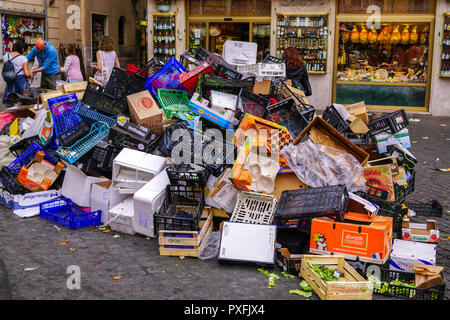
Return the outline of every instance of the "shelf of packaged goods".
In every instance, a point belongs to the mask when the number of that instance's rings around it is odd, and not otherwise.
[[[308,74],[327,74],[327,72],[325,71],[308,71]]]
[[[336,83],[338,85],[369,85],[390,86],[400,86],[421,87],[427,87],[427,83],[415,83],[395,82],[389,82],[361,81],[353,81],[337,80]]]
[[[444,75],[440,74],[439,77],[442,78],[450,78],[450,75]]]

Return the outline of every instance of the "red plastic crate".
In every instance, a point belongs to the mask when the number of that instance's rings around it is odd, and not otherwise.
[[[186,88],[189,92],[193,93],[198,83],[200,75],[204,74],[208,74],[211,75],[212,73],[212,69],[211,67],[208,63],[204,62],[202,64],[196,67],[192,70],[189,72],[180,74],[179,78],[180,80],[181,85]]]

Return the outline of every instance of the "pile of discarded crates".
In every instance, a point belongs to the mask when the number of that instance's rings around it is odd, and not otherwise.
[[[158,241],[160,255],[200,257],[213,231],[221,233],[216,257],[219,262],[249,262],[261,265],[278,265],[285,271],[304,278],[321,299],[372,299],[372,293],[415,299],[443,299],[445,288],[442,267],[436,266],[436,247],[439,241],[439,232],[434,218],[442,215],[443,209],[438,201],[423,203],[407,202],[406,198],[414,191],[416,158],[409,152],[408,118],[403,110],[377,117],[368,115],[364,102],[348,106],[332,104],[319,116],[304,94],[286,78],[286,66],[282,60],[269,56],[257,64],[255,44],[226,41],[223,56],[200,49],[183,53],[180,59],[171,58],[165,65],[155,59],[142,66],[129,65],[126,70],[115,67],[106,87],[92,81],[81,84],[81,90],[46,93],[38,108],[28,108],[35,116],[19,117],[16,112],[24,106],[8,110],[15,118],[8,126],[7,135],[18,138],[8,147],[12,161],[1,168],[0,177],[3,187],[0,202],[22,217],[38,216],[72,229],[90,226],[153,238]],[[430,218],[426,225],[413,223],[414,216],[425,215]],[[323,270],[333,271],[327,277]]]

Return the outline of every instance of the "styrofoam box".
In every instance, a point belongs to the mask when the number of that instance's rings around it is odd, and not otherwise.
[[[128,148],[124,148],[113,161],[112,177],[113,183],[113,188],[117,190],[122,194],[133,194],[141,188],[162,170],[166,163],[166,158],[161,157]]]
[[[136,233],[149,237],[155,238],[156,236],[154,229],[154,215],[160,208],[165,198],[167,185],[170,183],[166,170],[163,170],[154,178],[135,193],[133,198],[134,204],[133,226]]]
[[[264,225],[240,223],[224,222],[223,221],[218,260],[249,262],[269,264],[275,264],[276,231],[276,225]]]
[[[226,62],[230,64],[235,66],[239,66],[251,64],[256,64],[257,58],[257,43],[255,43],[240,41],[226,40],[223,46],[223,57]]]
[[[101,221],[103,223],[107,223],[109,219],[109,210],[118,204],[126,199],[130,195],[125,195],[121,194],[116,190],[111,187],[113,181],[109,180],[108,181],[100,182],[92,184],[91,195],[91,204],[90,206],[92,211],[102,210]]]
[[[436,261],[436,245],[425,243],[410,241],[395,239],[393,243],[393,246],[390,258],[390,270],[400,271],[414,273],[413,269],[413,265],[416,264],[435,265]]]
[[[115,206],[109,210],[109,224],[112,231],[122,232],[126,234],[132,235],[136,234],[133,225],[134,206],[133,197],[129,197],[122,202]]]
[[[67,167],[63,183],[61,190],[61,194],[63,197],[70,198],[73,202],[79,206],[84,207],[90,207],[91,197],[91,190],[92,184],[97,182],[108,181],[109,179],[105,178],[101,178],[88,176],[80,169],[70,164],[66,164]]]
[[[210,104],[213,109],[216,108],[235,110],[238,98],[237,95],[211,90],[210,93]]]

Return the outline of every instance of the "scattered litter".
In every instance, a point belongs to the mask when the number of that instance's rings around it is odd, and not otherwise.
[[[186,258],[183,256],[178,257],[181,259],[179,260],[184,260]]]
[[[111,279],[117,280],[121,279],[121,276],[116,276]]]
[[[75,251],[77,249],[73,248],[69,248],[70,251]]]
[[[307,298],[311,297],[312,293],[310,292],[306,292],[302,290],[298,289],[294,289],[296,290],[290,290],[289,292],[290,294],[294,294],[302,296]]]
[[[108,233],[112,231],[110,230],[103,230],[104,233]]]
[[[438,171],[445,172],[450,172],[450,168],[434,168]]]
[[[112,237],[116,239],[122,237],[119,235],[115,235]]]
[[[54,225],[54,226],[57,230],[61,230],[58,226]]]
[[[447,127],[447,124],[440,124],[441,127]]]
[[[32,267],[30,268],[25,268],[24,271],[32,271],[38,268],[36,267]]]
[[[429,138],[427,137],[423,137],[423,139],[427,140]]]
[[[288,278],[294,279],[298,278],[297,277],[288,273],[284,271],[282,271],[281,274]]]
[[[422,120],[418,119],[416,119],[412,118],[414,119],[409,119],[410,122],[419,122]]]
[[[66,242],[61,242],[63,243],[59,243],[59,245],[66,245]]]

